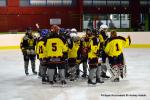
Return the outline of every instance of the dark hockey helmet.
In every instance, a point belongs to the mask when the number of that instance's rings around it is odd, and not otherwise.
[[[98,30],[97,29],[93,29],[92,32],[93,35],[96,36],[98,35]]]
[[[86,36],[90,37],[92,34],[91,29],[87,28],[86,31]]]
[[[28,33],[32,33],[32,27],[27,27],[26,32]]]
[[[59,34],[64,36],[65,34],[65,28],[60,28],[59,33]]]

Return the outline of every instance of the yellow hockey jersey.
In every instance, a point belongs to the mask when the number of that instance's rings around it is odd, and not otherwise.
[[[38,41],[36,47],[36,53],[38,57],[38,59],[42,59],[46,58],[45,44],[45,41],[42,39]]]
[[[90,42],[90,50],[88,54],[88,59],[98,58],[98,54],[97,56],[98,51],[100,48],[100,43],[98,38],[94,37],[93,37]]]
[[[35,36],[31,36],[33,37],[31,38],[30,39],[28,35],[25,35],[21,40],[20,47],[22,50],[27,49],[33,49],[34,51],[36,44],[36,37]]]
[[[72,48],[69,48],[68,51],[68,58],[77,58],[78,56],[78,51],[80,47],[80,41],[76,42],[73,42],[73,44]]]
[[[67,52],[68,49],[66,44],[64,44],[63,40],[61,38],[57,37],[50,37],[52,38],[48,38],[46,44],[46,49],[45,47],[46,53],[47,58],[52,57],[52,58],[55,57],[63,57],[63,53],[66,52]]]
[[[112,38],[109,39],[107,44],[106,45],[105,49],[104,50],[107,55],[112,57],[117,56],[118,56],[123,52],[123,48],[129,46],[131,42],[130,38],[126,38],[119,36]]]
[[[102,43],[104,42],[104,39],[102,35],[100,34],[99,33],[98,38],[101,44]]]

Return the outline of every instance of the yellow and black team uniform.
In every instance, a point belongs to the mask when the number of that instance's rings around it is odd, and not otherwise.
[[[82,58],[83,60],[87,60],[88,56],[88,52],[90,43],[92,37],[85,37],[81,39],[81,44],[82,54]]]
[[[40,60],[44,60],[46,57],[45,47],[46,43],[46,38],[39,37],[37,41],[36,50],[37,58]]]
[[[130,45],[131,41],[130,37],[126,38],[119,36],[111,36],[113,37],[109,38],[108,43],[107,43],[105,48],[105,52],[108,56],[109,61],[110,65],[109,67],[108,65],[108,69],[110,73],[112,76],[111,80],[112,79],[115,82],[119,82],[119,77],[120,77],[124,78],[126,75],[126,67],[124,63],[123,48]],[[112,33],[115,33],[115,31],[112,31]]]
[[[100,47],[100,43],[98,38],[97,37],[93,37],[91,40],[89,45],[90,47],[88,55],[89,64],[90,66],[88,67],[97,67],[98,61],[98,52]]]
[[[24,59],[24,63],[25,73],[26,75],[30,74],[28,73],[28,69],[29,59],[31,61],[32,71],[34,74],[38,74],[37,73],[35,70],[35,58],[36,56],[35,51],[36,41],[36,37],[33,35],[29,35],[27,32],[24,37],[22,39],[20,45],[20,47],[22,51]]]
[[[64,62],[64,58],[62,57],[64,57],[64,53],[66,53],[68,49],[67,46],[60,37],[51,37],[47,39],[46,48],[46,57],[48,58],[48,62],[51,63],[63,63]]]
[[[75,76],[79,77],[79,71],[80,73],[79,69],[79,65],[78,65],[80,62],[81,57],[80,46],[80,41],[75,41],[77,42],[72,41],[71,42],[68,46],[68,63],[69,69],[68,69],[70,74],[72,75],[70,77],[72,78],[69,80],[73,81],[75,78]]]
[[[105,31],[101,30],[103,31],[100,31],[100,33],[98,37],[100,40],[101,45],[100,46],[100,55],[102,59],[102,65],[101,63],[102,70],[102,74],[100,75],[104,78],[110,78],[110,77],[106,75],[107,70],[106,63],[107,54],[105,53],[104,49],[108,41],[108,36],[107,36]]]
[[[103,62],[105,58],[104,57],[105,55],[103,53],[104,44],[106,40],[105,39],[103,35],[102,34],[98,34],[97,36],[99,40],[100,44],[99,53],[99,57],[103,59],[102,62]]]
[[[45,49],[46,43],[46,38],[40,37],[37,39],[36,50],[37,57],[40,61],[39,70],[39,76],[41,76],[43,81],[45,81],[46,73],[47,69],[46,62],[47,64],[46,59],[46,53]]]
[[[114,37],[109,39],[107,45],[106,43],[105,52],[109,57],[109,61],[112,66],[118,64],[123,64],[124,59],[123,58],[123,48],[129,46],[131,42],[131,40],[128,36],[128,38],[125,38],[120,36],[116,36],[118,37]]]
[[[80,51],[79,52],[80,48],[80,41],[74,42],[73,40],[72,42],[68,47],[68,62],[71,64],[76,64],[74,63],[78,62],[79,58],[80,59],[79,55]]]
[[[55,70],[57,67],[59,70],[59,74],[62,82],[64,82],[65,78],[65,64],[63,63],[65,63],[64,59],[65,61],[64,55],[67,51],[68,49],[66,44],[64,43],[62,38],[58,36],[52,36],[48,38],[46,44],[46,49],[45,47],[47,60],[48,66],[48,73],[50,84],[53,84],[53,78]]]
[[[100,41],[99,40],[100,43],[104,43],[105,39],[106,40],[102,34],[100,34],[99,33],[98,38]]]
[[[68,77],[69,76],[68,71],[68,42],[71,40],[68,38],[67,37],[65,34],[61,34],[60,36],[62,40],[67,48],[67,52],[64,52],[64,56],[63,54],[64,58],[63,56],[65,63],[64,62],[65,69],[65,77]],[[57,74],[57,68],[55,71],[55,74]],[[55,78],[56,78],[56,77],[55,76]]]
[[[90,41],[92,37],[90,37],[86,36],[86,37],[81,38],[81,61],[83,64],[83,73],[82,77],[86,78],[87,74],[87,70],[88,66],[87,64],[88,56],[88,52],[90,47],[89,44],[90,46]]]
[[[106,59],[107,55],[105,54],[104,49],[107,43],[108,37],[104,31],[100,31],[100,33],[98,37],[100,39],[101,47],[100,46],[101,50],[102,62],[105,63],[106,63]]]
[[[104,83],[102,80],[101,75],[101,66],[98,66],[98,55],[100,47],[100,41],[99,40],[96,36],[92,38],[90,42],[90,49],[88,54],[89,66],[89,70],[90,68],[89,73],[89,77],[88,82],[89,84]],[[96,82],[93,82],[94,76],[96,76]]]

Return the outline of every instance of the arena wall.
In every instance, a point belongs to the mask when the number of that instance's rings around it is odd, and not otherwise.
[[[118,35],[128,37],[126,36],[130,35],[132,40],[132,45],[128,48],[150,48],[150,32],[118,32]],[[1,34],[0,37],[0,50],[7,49],[19,49],[19,44],[20,46],[21,38],[25,35],[23,34]],[[80,32],[78,33],[80,36],[84,34],[83,32]]]

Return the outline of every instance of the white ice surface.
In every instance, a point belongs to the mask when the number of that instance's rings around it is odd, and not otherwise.
[[[91,86],[87,85],[87,82],[83,80],[80,80],[74,83],[70,82],[68,82],[68,86],[62,87],[58,85],[53,87],[47,84],[46,85],[42,85],[41,83],[41,79],[37,78],[37,76],[32,75],[31,70],[31,68],[29,68],[30,75],[29,76],[25,76],[24,72],[23,61],[23,57],[20,51],[18,50],[14,50],[0,51],[0,100],[150,100],[150,49],[125,49],[125,53],[124,54],[126,58],[127,68],[128,74],[127,78],[122,80],[118,83],[114,83],[109,80],[106,80],[104,84],[98,84],[95,86]],[[122,96],[102,96],[104,95],[124,95]],[[38,63],[39,65],[38,61],[36,64],[37,70],[38,68]],[[129,95],[133,95],[131,96],[125,96],[126,94]],[[138,96],[140,95],[146,95],[144,96]]]

